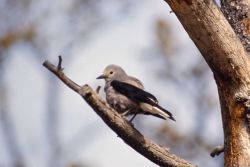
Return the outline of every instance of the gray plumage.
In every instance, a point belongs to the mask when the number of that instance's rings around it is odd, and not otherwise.
[[[135,115],[131,120],[138,114],[142,114],[153,115],[164,119],[169,118],[175,120],[170,112],[166,110],[159,106],[156,98],[151,94],[145,91],[144,92],[144,87],[142,83],[138,79],[128,75],[126,73],[122,68],[116,65],[108,65],[104,70],[103,74],[96,79],[105,79],[105,85],[104,90],[106,94],[106,99],[108,104],[121,114],[126,115]]]

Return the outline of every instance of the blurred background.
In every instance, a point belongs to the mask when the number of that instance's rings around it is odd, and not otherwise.
[[[137,116],[133,123],[143,134],[157,143],[170,148],[172,152],[203,167],[218,167],[223,165],[223,154],[212,159],[209,154],[212,148],[223,143],[223,133],[217,91],[213,76],[207,65],[179,22],[175,15],[164,1],[146,0],[142,1],[136,0],[70,0],[38,0],[0,0],[0,143],[0,167],[128,167],[153,167],[157,166],[125,144],[113,131],[109,129],[88,105],[75,93],[63,84],[41,65],[47,59],[56,64],[58,60],[58,55],[62,55],[64,71],[70,78],[80,85],[89,84],[95,89],[98,85],[104,86],[104,82],[95,79],[108,64],[116,64],[122,66],[129,74],[137,77],[143,82],[146,89],[157,97],[162,105],[173,113],[177,121],[166,121],[150,116]],[[105,98],[102,88],[100,95]]]

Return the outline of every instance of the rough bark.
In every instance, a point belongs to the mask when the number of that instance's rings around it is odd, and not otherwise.
[[[250,166],[250,161],[249,118],[250,80],[250,62],[248,54],[226,19],[213,0],[165,0],[170,6],[197,47],[213,72],[217,84],[221,108],[224,133],[225,149],[225,167],[237,166],[246,167]]]
[[[232,27],[244,46],[248,53],[250,52],[250,9],[249,11],[250,4],[250,0],[221,0],[221,7],[222,11]]]
[[[134,128],[132,124],[125,119],[117,112],[108,106],[106,102],[102,101],[97,94],[93,91],[91,87],[87,85],[82,86],[82,87],[78,85],[68,78],[63,72],[61,66],[61,58],[57,67],[47,61],[42,64],[53,73],[63,82],[69,87],[84,98],[85,100],[92,108],[103,120],[113,131],[117,133],[117,135],[123,139],[125,143],[126,143],[139,153],[153,162],[161,166],[166,167],[194,167],[196,166],[187,161],[171,153],[170,153],[168,149],[162,146],[156,144],[151,141],[142,135],[139,131]]]

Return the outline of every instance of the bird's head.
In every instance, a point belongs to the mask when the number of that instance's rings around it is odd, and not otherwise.
[[[111,64],[113,65],[109,65],[104,69],[103,74],[96,78],[99,79],[105,79],[106,83],[107,81],[118,80],[122,80],[122,77],[126,76],[126,74],[124,70],[120,67],[116,65],[115,65]]]

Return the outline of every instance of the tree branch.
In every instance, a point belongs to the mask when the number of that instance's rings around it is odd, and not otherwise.
[[[219,75],[219,77],[225,81],[230,83],[237,84],[240,82],[244,82],[244,78],[239,78],[239,80],[236,80],[236,76],[242,75],[245,76],[245,72],[236,67],[248,67],[250,63],[247,55],[248,55],[240,41],[234,32],[232,28],[226,19],[223,14],[217,6],[214,1],[206,0],[165,0],[170,6],[177,16],[190,37],[192,39],[214,73],[215,75]]]
[[[250,107],[246,105],[246,101],[250,101],[250,58],[239,39],[226,19],[218,7],[213,0],[165,0],[170,6],[197,47],[208,64],[214,75],[217,84],[221,108],[223,124],[225,145],[224,155],[225,159],[225,166],[250,166],[250,143],[249,122],[247,118],[248,112]]]
[[[46,61],[42,64],[53,73],[63,82],[70,88],[84,98],[84,99],[92,108],[102,119],[115,133],[124,140],[124,142],[130,146],[139,153],[153,162],[161,166],[166,167],[194,167],[196,166],[187,161],[169,152],[168,149],[154,143],[145,137],[117,112],[113,109],[109,107],[107,103],[101,100],[95,91],[93,91],[91,87],[87,85],[82,86],[82,87],[78,85],[71,80],[63,73],[61,65],[61,61],[60,59],[57,67],[52,64],[48,61]]]
[[[213,157],[217,156],[224,152],[224,146],[217,146],[211,151],[210,156]]]

